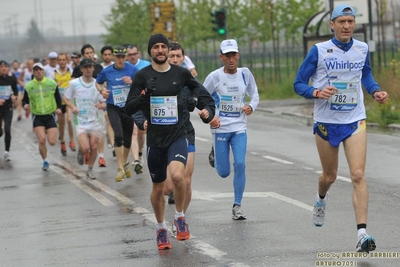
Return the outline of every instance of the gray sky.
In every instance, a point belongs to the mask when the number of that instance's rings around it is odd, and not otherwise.
[[[110,14],[111,6],[116,0],[0,0],[1,7],[0,12],[0,22],[2,26],[0,29],[0,35],[3,36],[18,33],[20,36],[25,35],[30,25],[31,19],[36,16],[39,29],[43,28],[44,32],[51,28],[63,32],[65,36],[73,36],[74,31],[73,14],[74,10],[75,22],[75,32],[77,35],[84,34],[100,34],[106,32],[101,23],[105,15]]]

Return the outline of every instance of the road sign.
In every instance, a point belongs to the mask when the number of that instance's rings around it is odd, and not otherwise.
[[[175,11],[175,7],[173,2],[163,2],[159,3],[151,3],[151,12],[152,34],[159,33],[163,34],[170,40],[176,40],[176,26]]]

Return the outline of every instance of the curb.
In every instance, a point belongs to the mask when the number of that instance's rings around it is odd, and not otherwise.
[[[304,124],[307,126],[311,126],[314,124],[313,117],[313,116],[300,113],[296,112],[283,112],[268,108],[264,108],[258,107],[256,111],[257,112],[258,111],[277,117],[294,120]],[[376,131],[380,131],[386,134],[400,133],[400,124],[390,124],[386,127],[382,127],[377,123],[368,123],[367,125],[367,129],[368,129]],[[301,105],[297,105],[297,106],[302,107],[306,106],[305,105],[305,104]]]

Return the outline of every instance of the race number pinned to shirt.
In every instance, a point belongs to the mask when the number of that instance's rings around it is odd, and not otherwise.
[[[242,101],[243,99],[243,95],[221,95],[221,98],[219,108],[219,116],[222,117],[239,117],[242,110],[243,105]]]
[[[150,96],[150,115],[152,124],[163,125],[172,125],[178,123],[178,103],[177,96]]]
[[[330,98],[330,109],[332,110],[348,112],[352,110],[357,106],[358,102],[358,89],[359,83],[357,82],[346,82],[339,81],[335,82],[331,82],[333,86],[339,90]]]
[[[11,95],[11,86],[9,85],[7,86],[0,86],[0,99],[9,100]]]
[[[124,88],[122,89],[114,89],[112,90],[113,96],[114,105],[118,106],[119,107],[124,107],[126,102],[129,91],[129,88]]]

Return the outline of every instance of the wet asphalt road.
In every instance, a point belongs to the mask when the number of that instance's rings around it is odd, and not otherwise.
[[[249,118],[249,130],[247,164],[247,183],[242,207],[248,217],[247,221],[234,221],[230,218],[233,199],[232,175],[222,180],[209,165],[207,159],[211,143],[208,127],[200,122],[196,115],[192,115],[196,131],[196,148],[195,171],[193,177],[193,197],[187,216],[192,238],[182,242],[171,238],[173,249],[169,251],[158,251],[156,247],[154,217],[149,199],[151,184],[147,169],[141,174],[120,183],[114,183],[116,164],[110,149],[106,148],[107,168],[99,168],[96,163],[94,170],[99,179],[90,182],[84,178],[86,167],[77,165],[76,153],[69,150],[66,157],[61,156],[58,145],[49,149],[50,170],[46,172],[41,171],[42,162],[38,152],[30,120],[24,118],[21,122],[13,121],[11,157],[13,161],[5,162],[0,157],[0,266],[280,266],[322,266],[320,260],[340,266],[400,266],[399,254],[400,250],[398,228],[400,205],[399,155],[398,150],[399,136],[369,132],[367,167],[366,171],[370,192],[368,231],[377,239],[377,252],[395,254],[380,254],[358,258],[348,253],[354,252],[356,241],[356,229],[351,199],[352,186],[349,180],[347,165],[342,149],[337,182],[332,187],[327,208],[326,223],[319,229],[312,225],[311,214],[320,168],[311,128],[307,123],[307,118],[282,114],[300,112],[304,105],[295,110],[292,103],[286,108],[260,105],[260,110]],[[166,221],[171,225],[175,207],[166,204]],[[4,136],[0,141],[0,153],[4,151]],[[381,258],[386,255],[392,258]]]

